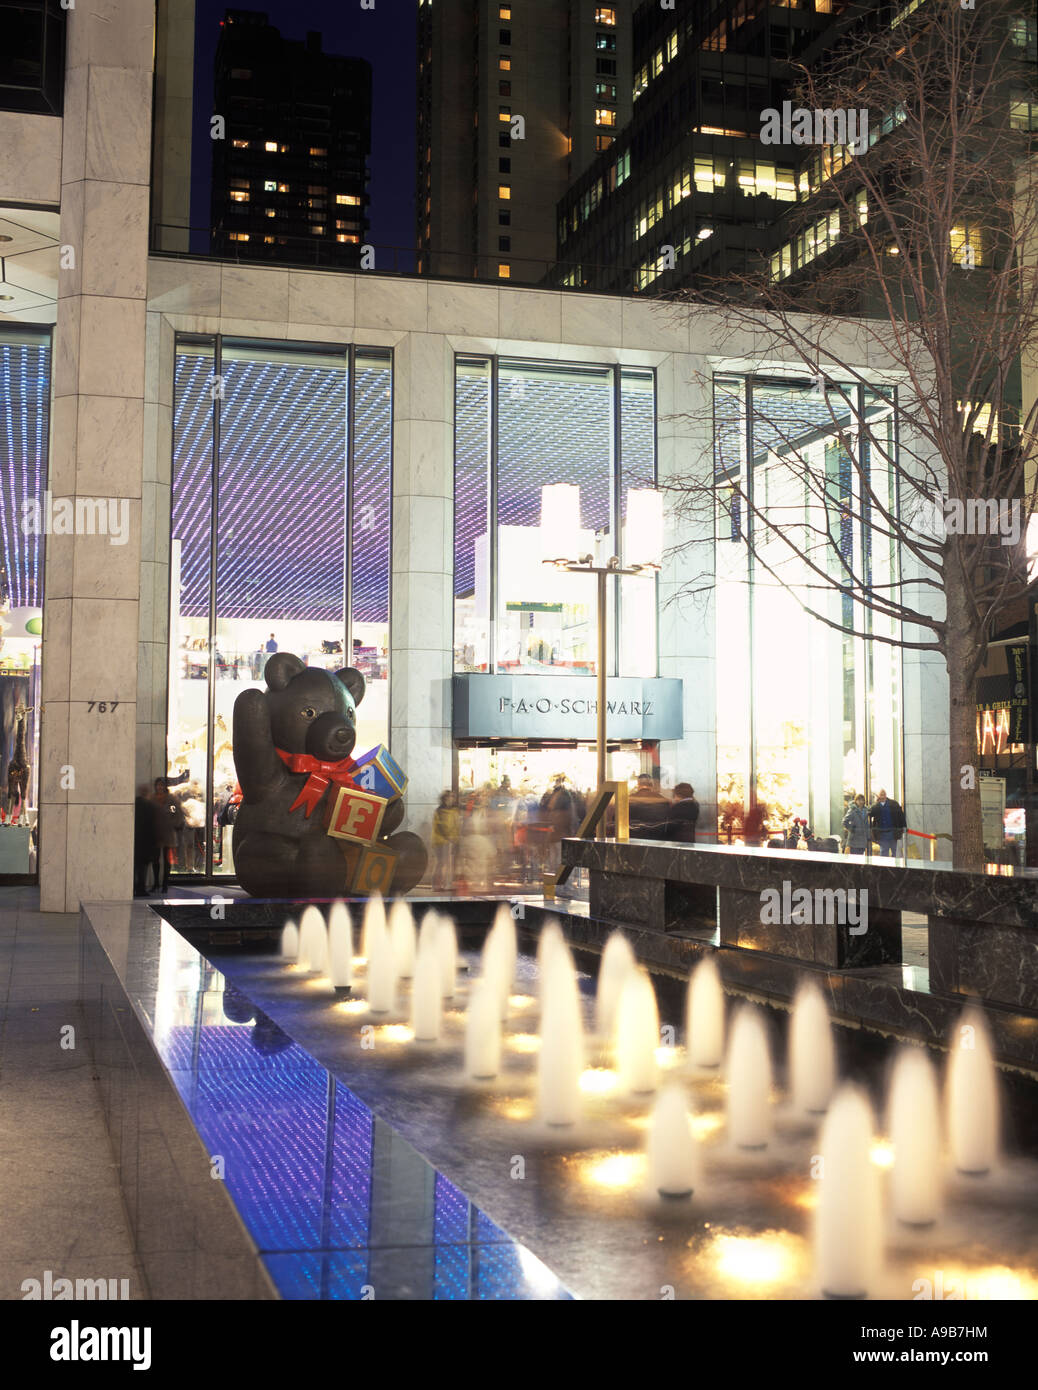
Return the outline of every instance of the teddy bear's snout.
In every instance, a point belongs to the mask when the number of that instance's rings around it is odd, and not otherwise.
[[[341,715],[334,711],[322,714],[313,723],[307,732],[306,751],[313,756],[328,760],[344,758],[352,751],[355,739],[355,732],[343,719]]]

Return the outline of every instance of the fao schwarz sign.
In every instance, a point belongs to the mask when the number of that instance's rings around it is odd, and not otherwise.
[[[502,695],[499,699],[499,713],[504,714],[510,711],[520,715],[534,713],[544,714],[557,712],[564,715],[597,714],[598,700],[576,700],[572,699],[552,700],[548,697],[541,697],[531,701],[522,697],[517,701]],[[653,712],[653,700],[606,701],[607,715],[622,714],[630,714],[650,716]]]
[[[528,738],[592,740],[596,732],[597,704],[594,678],[567,676],[550,677],[467,674],[453,676],[453,734],[462,738]],[[609,681],[607,699],[608,731],[610,738],[630,740],[679,739],[683,734],[681,680],[668,678],[617,678]]]

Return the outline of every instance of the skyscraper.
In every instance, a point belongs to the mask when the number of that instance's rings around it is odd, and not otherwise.
[[[602,5],[586,0],[529,0],[515,5],[489,0],[418,0],[418,48],[417,248],[419,273],[532,282],[542,279],[556,258],[556,205],[569,185],[612,141],[631,113],[631,0]]]
[[[357,266],[367,226],[367,183],[371,136],[371,68],[367,61],[323,53],[320,33],[308,32],[305,42],[285,40],[263,13],[228,9],[216,54],[214,119],[223,117],[224,129],[214,128],[211,212],[211,248],[214,254],[325,265]]]
[[[815,0],[801,8],[770,6],[763,0],[740,0],[735,4],[706,0],[675,13],[650,0],[638,7],[633,19],[633,111],[612,147],[575,178],[558,207],[558,265],[550,278],[560,285],[614,291],[667,290],[692,283],[697,273],[721,274],[741,267],[749,256],[769,249],[771,228],[786,206],[796,201],[798,166],[804,155],[794,146],[760,144],[761,111],[781,104],[793,79],[793,62],[806,62],[829,42],[847,0]]]

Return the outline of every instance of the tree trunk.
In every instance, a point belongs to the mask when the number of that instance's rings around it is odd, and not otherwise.
[[[975,620],[970,612],[964,587],[953,566],[946,563],[945,574],[947,609],[947,663],[949,687],[950,798],[952,817],[952,861],[956,868],[984,872],[984,854],[976,729],[975,677],[967,678],[967,671],[972,670],[981,643]]]

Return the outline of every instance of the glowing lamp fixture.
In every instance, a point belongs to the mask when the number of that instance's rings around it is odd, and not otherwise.
[[[580,507],[580,487],[574,484],[558,483],[542,487],[540,528],[542,559],[546,563],[556,564],[576,561],[581,542]]]
[[[637,569],[659,569],[662,563],[663,541],[663,523],[662,494],[655,489],[629,489],[627,496],[626,532],[624,548],[630,564]]]

